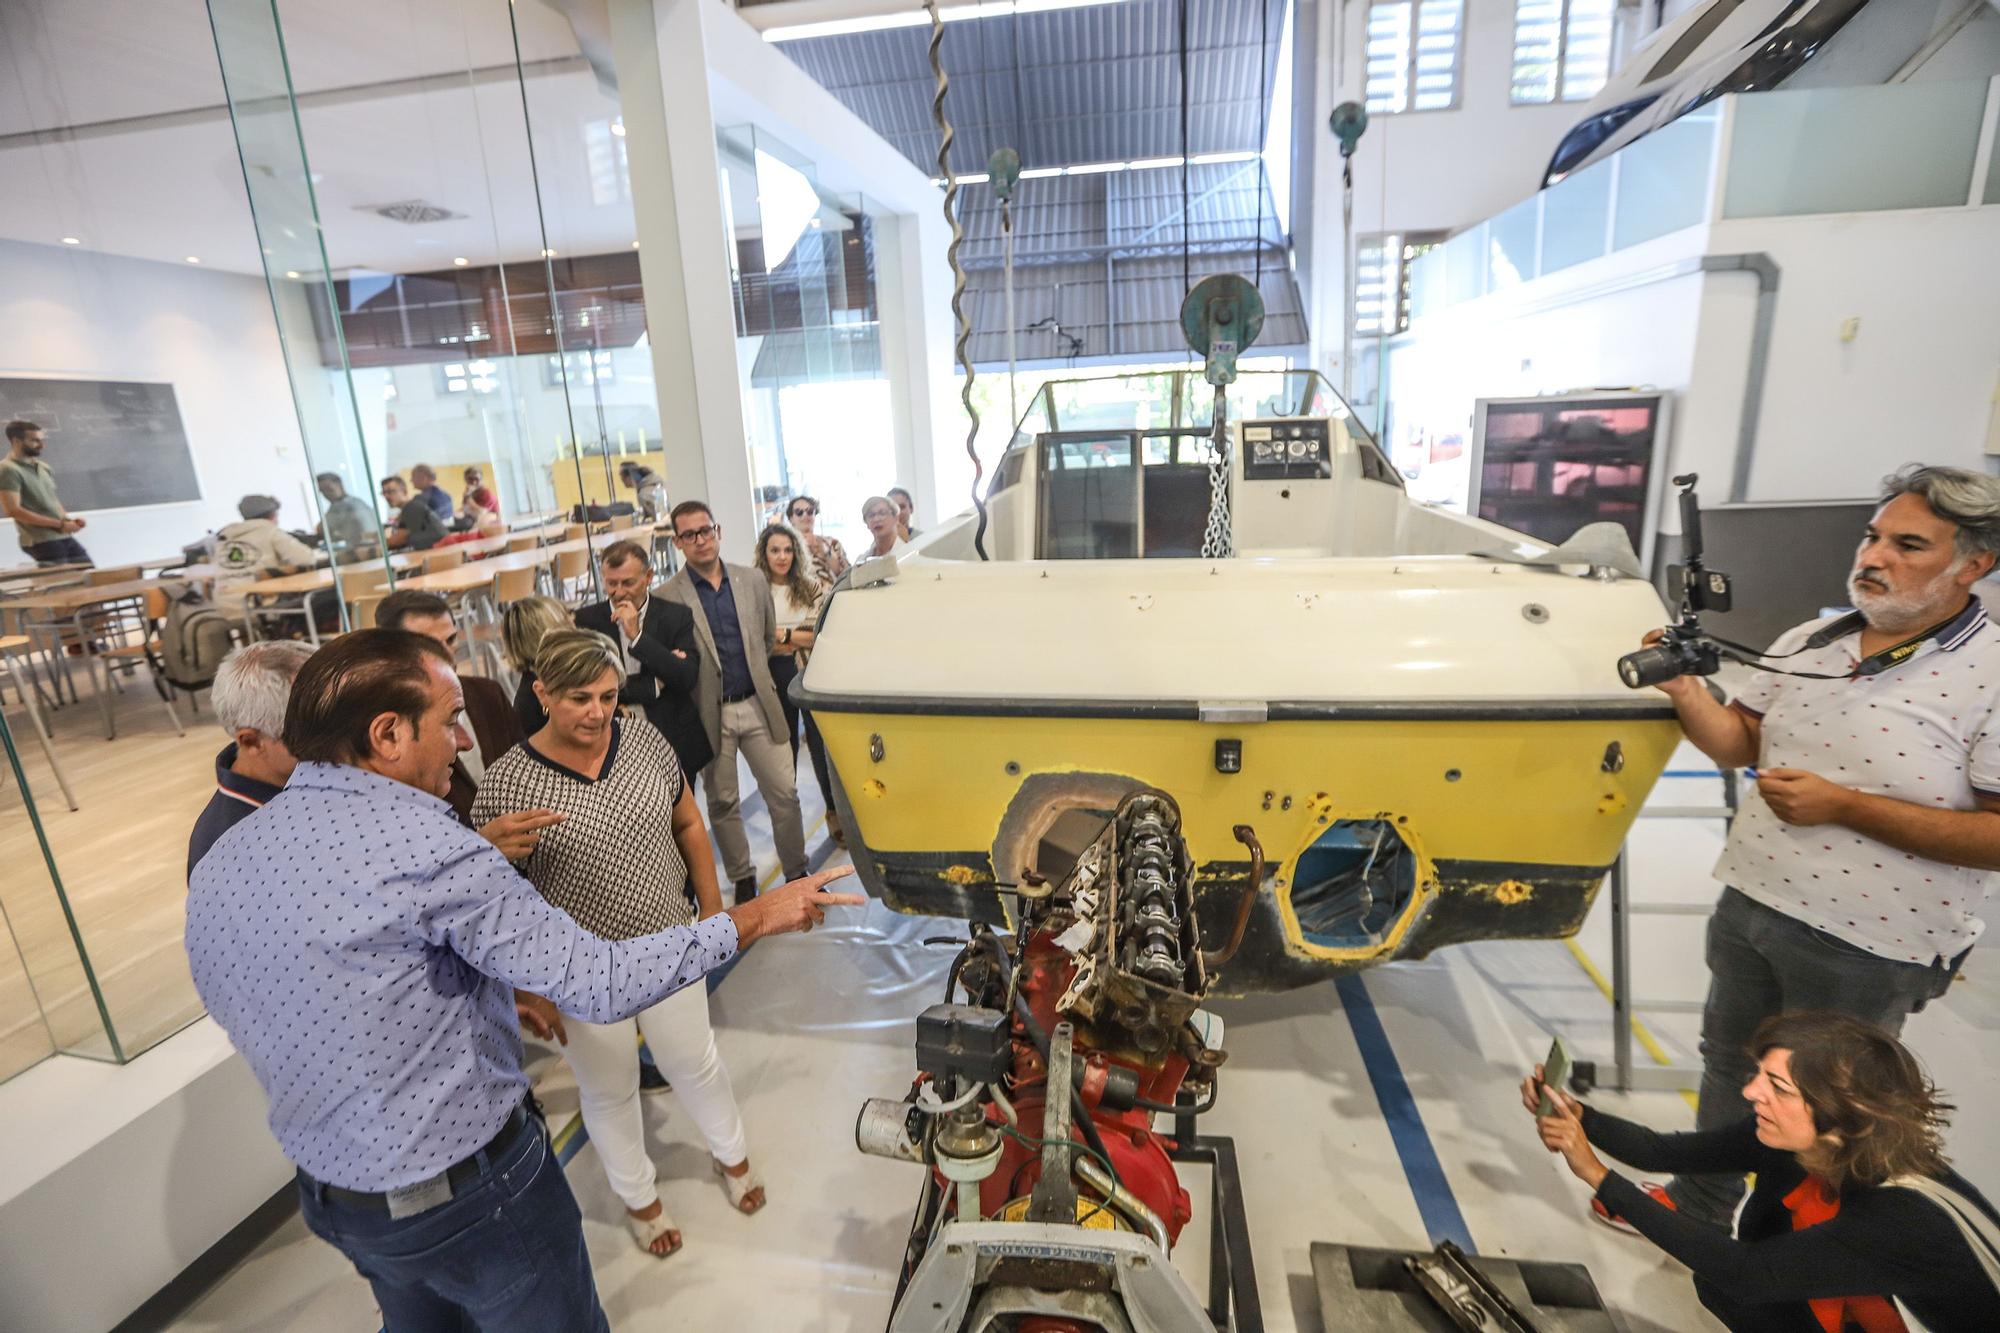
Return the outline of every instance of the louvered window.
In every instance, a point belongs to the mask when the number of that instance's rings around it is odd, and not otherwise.
[[[1610,73],[1615,0],[1517,0],[1511,92],[1511,101],[1516,105],[1586,100],[1602,89]]]
[[[1464,9],[1464,0],[1395,0],[1370,5],[1365,53],[1366,69],[1365,89],[1366,107],[1372,114],[1452,108],[1458,103]]]

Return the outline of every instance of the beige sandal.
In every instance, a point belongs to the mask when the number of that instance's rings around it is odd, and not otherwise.
[[[669,1257],[681,1251],[684,1242],[677,1240],[664,1252],[653,1250],[654,1243],[670,1233],[679,1233],[681,1229],[662,1205],[661,1212],[651,1219],[640,1219],[626,1209],[625,1218],[628,1230],[641,1250],[658,1258]]]
[[[712,1158],[712,1164],[715,1174],[721,1179],[733,1208],[747,1215],[757,1213],[768,1201],[767,1197],[759,1200],[754,1206],[745,1207],[745,1202],[749,1195],[764,1188],[761,1178],[754,1168],[747,1170],[740,1175],[731,1175],[720,1161]]]

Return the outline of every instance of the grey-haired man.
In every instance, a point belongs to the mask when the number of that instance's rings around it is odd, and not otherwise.
[[[216,790],[195,824],[189,843],[187,873],[191,876],[196,865],[222,834],[274,797],[289,779],[296,762],[281,738],[292,682],[313,650],[307,643],[291,640],[271,640],[236,648],[220,665],[211,688],[211,701],[217,720],[232,739],[215,759]]]
[[[1753,1070],[1748,1041],[1765,1017],[1806,1008],[1842,1011],[1899,1034],[1906,1017],[1941,995],[1984,927],[1975,914],[2000,869],[2000,634],[1973,590],[2000,558],[2000,479],[1957,468],[1910,466],[1886,479],[1878,506],[1862,535],[1847,583],[1855,611],[1795,627],[1767,651],[1777,669],[1759,672],[1726,707],[1692,677],[1664,683],[1689,739],[1719,765],[1757,769],[1714,872],[1725,886],[1708,930],[1706,954],[1711,976],[1701,1039],[1704,1069],[1697,1123],[1703,1129],[1731,1122],[1744,1112],[1740,1091]],[[1700,1220],[1725,1227],[1743,1190],[1741,1178],[1689,1175],[1663,1191],[1674,1206]]]

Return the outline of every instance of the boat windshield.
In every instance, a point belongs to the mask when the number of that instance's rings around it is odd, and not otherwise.
[[[1187,369],[1049,382],[1034,396],[1018,424],[1012,444],[1023,447],[1039,435],[1057,431],[1136,430],[1148,435],[1212,430],[1215,389],[1203,380],[1199,366]],[[1225,390],[1227,419],[1290,417],[1324,417],[1340,422],[1347,434],[1373,442],[1326,378],[1311,370],[1245,371]]]

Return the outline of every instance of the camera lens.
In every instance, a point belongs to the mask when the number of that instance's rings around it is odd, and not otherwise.
[[[1684,673],[1680,654],[1672,648],[1662,645],[1640,649],[1620,657],[1617,666],[1620,677],[1629,688],[1636,689],[1661,683]]]

